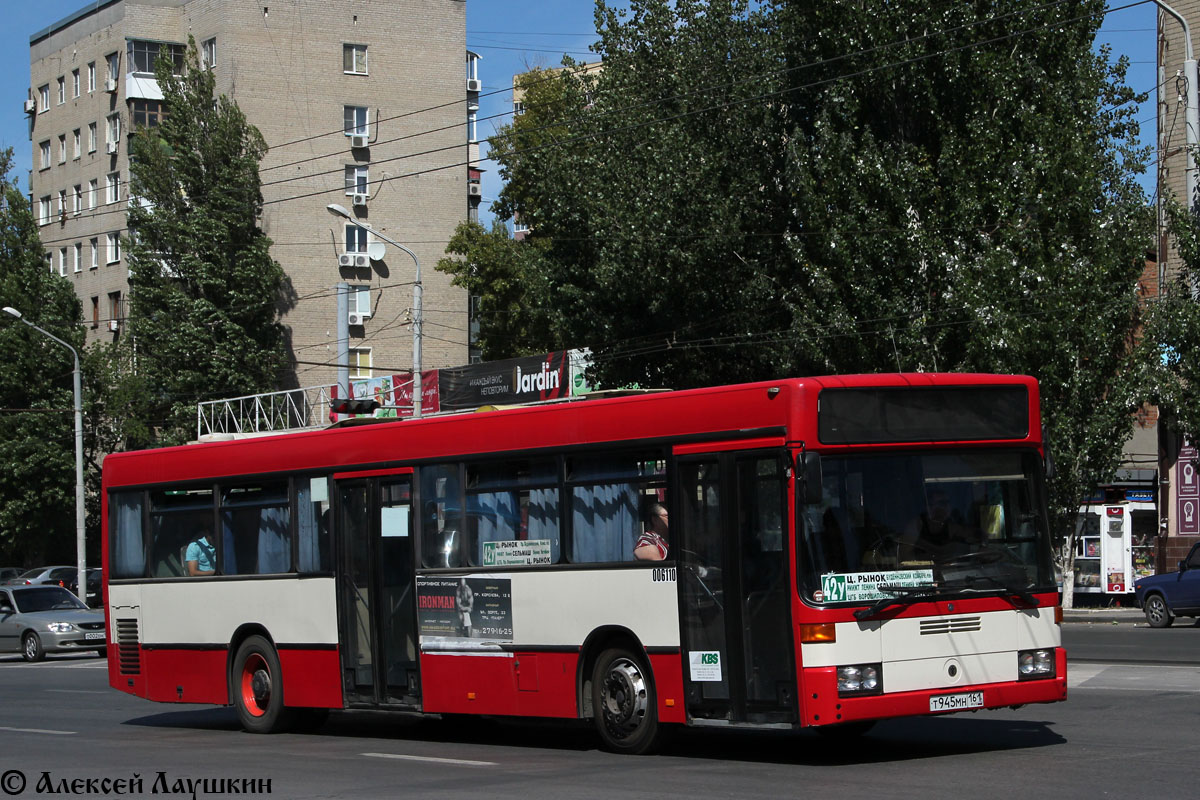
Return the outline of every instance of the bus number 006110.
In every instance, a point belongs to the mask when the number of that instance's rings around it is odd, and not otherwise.
[[[676,568],[672,567],[657,567],[652,570],[652,582],[676,582]]]

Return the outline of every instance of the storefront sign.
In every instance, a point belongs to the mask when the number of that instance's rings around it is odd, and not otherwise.
[[[1196,465],[1197,452],[1195,447],[1189,444],[1181,448],[1176,468],[1177,498],[1177,533],[1181,535],[1200,535],[1200,474]]]

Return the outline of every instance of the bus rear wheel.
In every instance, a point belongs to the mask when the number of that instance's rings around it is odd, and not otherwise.
[[[592,682],[592,694],[595,723],[604,746],[611,751],[630,754],[643,754],[651,751],[658,742],[660,733],[655,695],[649,671],[641,659],[624,649],[617,648],[604,651],[595,664]]]
[[[289,729],[293,715],[284,706],[281,671],[278,656],[272,644],[263,637],[255,635],[247,638],[237,650],[230,676],[230,695],[237,710],[240,722],[245,730],[252,733],[271,733]]]

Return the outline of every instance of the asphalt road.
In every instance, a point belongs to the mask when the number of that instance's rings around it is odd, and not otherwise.
[[[622,757],[599,751],[589,727],[573,724],[476,720],[456,723],[375,713],[335,713],[317,733],[257,736],[241,732],[230,709],[152,704],[108,689],[102,660],[53,656],[41,665],[0,657],[0,796],[37,797],[39,781],[63,795],[106,796],[69,781],[134,781],[107,796],[182,796],[211,797],[225,794],[188,782],[208,778],[207,788],[220,790],[220,780],[258,780],[259,794],[282,798],[364,797],[441,798],[569,798],[731,797],[1008,798],[1017,796],[1080,797],[1192,796],[1197,752],[1194,711],[1200,701],[1200,662],[1191,665],[1075,663],[1070,670],[1070,700],[1059,704],[880,723],[870,735],[851,743],[831,742],[810,733],[784,735],[683,731],[658,756]],[[1134,624],[1099,627],[1125,642],[1152,641]],[[1200,628],[1167,630],[1166,635],[1200,639]],[[1083,626],[1068,626],[1068,637],[1092,640]]]

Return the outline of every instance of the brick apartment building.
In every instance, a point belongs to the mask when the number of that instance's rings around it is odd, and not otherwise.
[[[273,242],[272,254],[290,278],[296,301],[281,311],[296,367],[282,387],[329,385],[337,380],[337,282],[350,284],[349,332],[351,377],[406,371],[412,366],[411,317],[415,266],[412,258],[390,246],[383,260],[368,259],[369,232],[325,210],[333,202],[349,209],[356,218],[411,248],[421,260],[425,315],[422,366],[432,368],[467,363],[467,295],[433,268],[457,224],[478,212],[478,151],[472,121],[479,102],[478,57],[466,51],[465,0],[162,0],[93,0],[71,15],[31,36],[29,114],[33,159],[29,191],[52,269],[71,280],[82,303],[90,340],[122,336],[129,273],[120,249],[129,195],[129,139],[141,127],[157,125],[164,109],[152,66],[162,48],[181,61],[189,35],[195,39],[205,66],[215,71],[217,91],[234,99],[271,148],[259,167],[265,204],[261,225]]]

